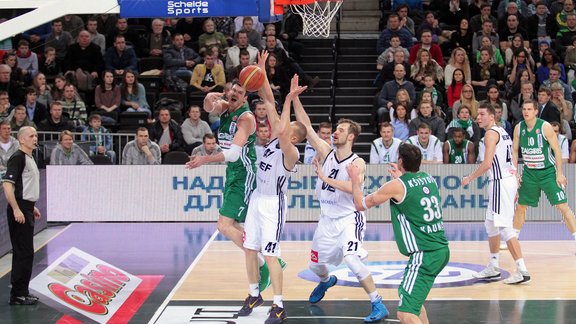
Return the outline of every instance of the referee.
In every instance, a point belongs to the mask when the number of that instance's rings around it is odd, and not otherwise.
[[[30,294],[28,288],[32,272],[34,254],[33,239],[35,219],[41,218],[40,212],[34,205],[39,198],[40,186],[38,169],[31,152],[36,148],[38,137],[35,129],[31,127],[22,127],[16,135],[21,147],[8,160],[6,173],[3,179],[3,188],[8,203],[7,210],[7,216],[11,243],[13,250],[11,280],[12,287],[9,305],[35,305],[38,301],[38,297]]]

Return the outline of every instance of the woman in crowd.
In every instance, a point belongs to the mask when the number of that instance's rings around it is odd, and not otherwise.
[[[458,109],[463,105],[467,105],[469,107],[471,116],[475,120],[477,116],[479,103],[475,98],[474,88],[469,84],[465,84],[462,88],[461,94],[459,100],[455,102],[452,108],[452,116],[457,116]]]
[[[558,61],[559,59],[555,52],[549,48],[545,50],[544,49],[540,67],[539,66],[536,73],[537,75],[537,80],[540,85],[545,81],[549,79],[549,72],[551,67],[557,64],[561,71],[560,79],[564,82],[567,83],[567,78],[564,65]]]
[[[397,103],[394,108],[393,116],[391,120],[391,124],[393,125],[394,129],[394,137],[399,139],[403,141],[407,140],[409,136],[409,126],[410,120],[409,116],[412,109],[405,106],[401,103]]]
[[[464,77],[464,72],[461,68],[456,68],[452,74],[452,79],[451,83],[448,87],[447,92],[447,103],[449,108],[452,108],[455,102],[456,102],[460,99],[462,88],[465,84]]]
[[[134,72],[130,71],[126,71],[124,75],[124,79],[121,88],[122,101],[122,105],[126,107],[126,112],[146,112],[150,118],[151,115],[151,111],[146,99],[146,94],[144,86],[138,82],[137,78]]]
[[[446,66],[444,72],[445,89],[448,89],[452,82],[453,75],[455,70],[458,69],[462,70],[464,75],[464,79],[466,83],[470,83],[471,79],[471,72],[470,65],[466,51],[462,48],[458,47],[452,51],[452,53],[447,65]]]
[[[424,80],[424,75],[431,75],[436,83],[439,83],[443,80],[444,74],[442,67],[431,57],[430,52],[426,49],[421,48],[417,53],[417,57],[415,62],[411,67],[411,72],[410,76],[413,81],[414,85],[416,89],[421,89],[425,87]]]
[[[35,88],[37,95],[37,102],[41,103],[46,107],[50,107],[50,105],[53,100],[51,93],[51,88],[46,82],[46,76],[41,72],[34,77],[33,82],[33,87]]]
[[[112,71],[105,71],[101,73],[100,84],[96,87],[95,92],[95,106],[96,110],[101,116],[105,116],[110,117],[117,121],[118,117],[118,109],[121,103],[121,98],[120,87],[115,84],[114,75]]]

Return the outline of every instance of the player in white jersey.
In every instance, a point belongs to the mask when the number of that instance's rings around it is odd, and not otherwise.
[[[371,147],[369,164],[378,164],[393,163],[397,162],[398,158],[398,151],[399,145],[403,142],[399,139],[393,137],[394,133],[394,128],[389,122],[385,122],[380,125],[380,133],[381,137],[374,140]]]
[[[489,265],[483,270],[472,276],[482,280],[494,280],[500,278],[499,263],[500,236],[505,241],[510,252],[517,265],[517,271],[503,282],[507,284],[517,284],[529,282],[530,276],[525,265],[519,242],[513,227],[514,206],[518,183],[516,177],[516,171],[512,159],[512,140],[508,133],[501,127],[496,125],[495,118],[495,107],[487,102],[478,106],[478,125],[486,130],[484,140],[485,150],[483,161],[473,173],[462,178],[462,187],[466,186],[473,180],[479,177],[488,171],[489,185],[489,202],[486,214],[485,226],[487,231],[490,251],[491,255]]]
[[[431,134],[431,129],[429,125],[423,122],[419,125],[418,129],[417,134],[412,136],[406,140],[407,143],[412,144],[416,146],[421,149],[422,155],[422,164],[436,164],[443,163],[443,153],[442,149],[443,147],[442,143],[438,138]]]
[[[286,220],[287,204],[287,185],[292,173],[296,171],[296,164],[299,159],[299,152],[295,145],[306,138],[306,127],[299,122],[290,123],[290,109],[292,100],[307,88],[298,86],[298,76],[292,79],[290,92],[286,98],[281,116],[276,112],[273,94],[267,79],[259,93],[265,103],[272,134],[272,139],[265,147],[262,158],[257,164],[256,187],[250,198],[244,229],[244,241],[243,245],[245,249],[247,274],[249,283],[249,294],[242,308],[239,312],[238,316],[248,316],[254,308],[262,304],[263,300],[259,290],[259,274],[258,251],[264,255],[270,274],[274,295],[273,303],[266,324],[273,324],[282,322],[287,316],[283,306],[282,287],[283,278],[281,262],[279,262],[280,250],[279,240]],[[266,62],[268,54],[265,50],[259,58],[259,62]]]
[[[337,283],[337,277],[329,274],[328,264],[339,265],[344,261],[369,296],[372,304],[372,312],[363,320],[367,323],[372,323],[380,321],[388,315],[388,311],[382,302],[382,298],[377,291],[371,273],[361,259],[361,254],[366,251],[361,247],[366,224],[364,214],[355,209],[352,194],[352,184],[346,170],[346,165],[353,164],[359,168],[362,178],[365,172],[365,162],[352,152],[352,145],[358,137],[361,129],[357,122],[347,119],[340,119],[333,135],[334,150],[314,132],[311,123],[298,98],[294,100],[295,118],[307,127],[307,139],[315,149],[319,158],[315,163],[316,170],[318,177],[316,188],[321,211],[321,216],[312,243],[310,270],[319,277],[320,282],[310,295],[309,302],[318,303],[324,296],[326,291]]]
[[[569,157],[569,142],[565,135],[561,134],[562,132],[562,128],[560,123],[556,122],[552,122],[550,123],[553,129],[557,136],[559,145],[561,150],[562,159],[562,163],[564,164],[568,163]]]

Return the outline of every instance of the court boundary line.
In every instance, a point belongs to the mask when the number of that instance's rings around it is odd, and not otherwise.
[[[196,265],[220,232],[216,229],[215,231],[208,241],[206,243],[201,251],[200,251],[195,259],[182,276],[178,282],[170,292],[163,302],[156,311],[152,317],[148,322],[149,324],[156,323],[179,288],[181,287]]]

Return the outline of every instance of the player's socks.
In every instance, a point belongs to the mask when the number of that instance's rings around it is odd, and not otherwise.
[[[573,236],[576,241],[576,232],[575,232],[571,234],[573,235]]]
[[[273,300],[273,304],[276,304],[278,307],[283,308],[283,296],[281,295],[274,295]]]
[[[259,287],[258,283],[254,284],[249,284],[249,294],[253,297],[258,297],[260,293],[259,288]]]
[[[527,272],[527,269],[523,258],[519,258],[519,259],[515,261],[515,262],[517,266],[518,270],[525,272]]]
[[[257,253],[258,262],[258,266],[261,267],[265,264],[265,259],[262,253],[260,252]]]
[[[490,259],[489,264],[496,268],[500,267],[499,266],[499,253],[491,253],[490,255]]]
[[[369,293],[369,295],[371,303],[373,303],[378,300],[379,296],[378,291],[373,291],[375,292]]]

